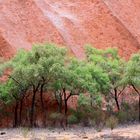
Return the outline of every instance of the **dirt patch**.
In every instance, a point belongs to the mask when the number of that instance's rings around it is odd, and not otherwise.
[[[56,128],[54,129],[50,128],[44,129],[36,129],[28,130],[24,128],[12,129],[1,129],[0,132],[4,134],[0,135],[0,140],[139,140],[140,138],[140,125],[131,125],[131,126],[119,127],[112,131],[108,129],[105,129],[100,132],[98,132],[93,128],[85,128],[81,127],[71,128],[66,128],[68,129],[64,131],[64,130]]]

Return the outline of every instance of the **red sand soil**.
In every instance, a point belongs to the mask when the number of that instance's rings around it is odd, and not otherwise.
[[[140,47],[139,42],[140,44],[140,1],[138,0],[79,0],[28,0],[0,0],[0,56],[7,58],[11,57],[16,51],[20,48],[30,49],[33,43],[55,42],[55,43],[67,46],[70,51],[79,58],[84,58],[84,53],[83,46],[86,44],[91,44],[98,48],[118,47],[120,53],[123,57],[128,58],[133,53],[137,52]]]

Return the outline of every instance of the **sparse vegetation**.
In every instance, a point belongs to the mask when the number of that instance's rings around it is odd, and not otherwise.
[[[68,123],[71,124],[77,124],[79,122],[77,117],[74,115],[69,115],[68,118]]]
[[[112,131],[118,124],[118,119],[116,117],[112,116],[111,116],[107,119],[106,124],[106,126],[110,128]]]

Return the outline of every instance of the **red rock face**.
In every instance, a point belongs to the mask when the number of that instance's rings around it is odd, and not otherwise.
[[[20,48],[30,49],[33,43],[38,43],[51,42],[67,46],[70,51],[79,58],[84,58],[84,51],[83,46],[86,44],[91,44],[96,47],[103,49],[109,47],[115,47],[119,48],[120,55],[128,59],[130,55],[138,51],[140,47],[140,8],[140,0],[76,0],[24,0],[0,0],[0,55],[6,58],[10,57]]]

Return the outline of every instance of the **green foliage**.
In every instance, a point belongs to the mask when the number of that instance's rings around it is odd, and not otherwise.
[[[74,115],[69,115],[67,120],[68,122],[68,124],[77,124],[79,122],[78,118]]]
[[[133,85],[137,88],[139,89],[140,87],[140,53],[136,53],[138,54],[134,54],[131,58],[127,64],[125,71],[125,76],[124,74],[123,82],[126,84]]]
[[[122,92],[123,92],[124,88],[124,84],[122,83],[122,79],[124,75],[125,61],[121,58],[119,57],[117,49],[113,48],[109,48],[105,50],[101,50],[94,48],[89,47],[91,46],[87,46],[86,49],[87,58],[88,62],[94,66],[92,71],[95,79],[98,79],[97,83],[99,83],[98,85],[98,89],[99,87],[101,93],[104,94],[107,101],[111,101],[112,98],[116,103],[116,105],[119,111],[118,103],[117,105],[116,99],[118,100],[119,97]]]
[[[95,108],[92,112],[92,122],[94,126],[99,127],[97,126],[102,126],[103,127],[105,123],[106,119],[107,116],[106,116],[105,112],[104,112],[100,109],[95,110]]]
[[[138,110],[138,102],[130,103],[123,102],[121,106],[121,110],[120,111],[116,113],[116,117],[118,118],[119,123],[123,124],[126,123],[131,122],[138,121],[138,112],[137,114]]]
[[[18,88],[17,90],[18,87],[13,84],[15,83],[11,80],[8,80],[7,82],[0,85],[0,100],[4,102],[6,104],[8,104],[14,100],[14,97],[11,95],[15,94],[16,97],[17,95],[18,90],[17,92]]]
[[[97,128],[97,129],[101,129],[99,128],[102,127],[106,124],[105,123],[107,116],[106,112],[103,111],[100,107],[101,106],[95,105],[96,106],[91,106],[90,100],[83,98],[84,102],[82,100],[81,103],[83,104],[77,104],[79,105],[77,109],[73,114],[77,117],[80,122],[86,126],[93,126]]]
[[[69,113],[73,115],[77,118],[79,124],[80,122],[81,121],[83,117],[86,117],[82,114],[84,113],[78,108],[80,107],[77,107],[76,110],[75,110],[71,108],[69,109]]]
[[[57,48],[55,45],[47,44],[45,45],[35,45],[31,51],[27,52],[23,50],[22,50],[12,59],[11,64],[13,67],[12,75],[18,79],[18,81],[22,82],[24,84],[32,85],[32,84],[36,85],[44,79],[46,81],[50,81],[57,76],[57,73],[59,69],[64,63],[64,61],[65,49],[61,48]]]
[[[116,116],[117,116],[119,123],[122,124],[127,122],[129,118],[128,113],[124,111],[119,111]]]
[[[111,48],[109,48],[105,50],[100,50],[93,48],[92,49],[89,45],[86,50],[87,58],[90,63],[94,63],[93,64],[98,66],[98,70],[96,71],[101,71],[101,70],[105,72],[104,74],[107,74],[109,79],[105,78],[107,79],[105,81],[109,84],[110,88],[111,88],[115,87],[119,85],[119,81],[121,80],[121,76],[122,76],[125,64],[125,61],[123,60],[119,57],[117,49]],[[103,84],[105,83],[104,81]]]
[[[89,106],[91,101],[90,97],[86,96],[87,95],[80,94],[78,100],[78,104],[81,108],[81,106],[85,107],[83,106]]]
[[[44,85],[43,91],[44,93],[44,90],[49,89],[53,82],[58,79],[58,76],[61,72],[61,67],[63,67],[65,63],[65,58],[66,50],[63,48],[55,47],[57,46],[52,44],[40,45],[41,44],[33,46],[33,47],[31,51],[20,50],[12,59],[4,64],[5,66],[6,64],[5,70],[10,67],[11,73],[9,76],[9,80],[0,88],[1,92],[1,99],[5,102],[10,101],[7,99],[11,99],[13,102],[12,98],[14,98],[14,100],[19,101],[24,98],[27,92],[32,93],[35,95],[39,92],[42,85]],[[36,100],[35,96],[32,96],[32,103],[30,117],[31,115],[30,121],[32,126],[32,121],[34,113],[35,101]]]
[[[122,83],[124,83],[124,85],[128,85],[132,87],[139,97],[139,105],[140,103],[140,53],[136,53],[138,54],[134,54],[128,62],[126,67],[125,69],[125,73],[123,78]],[[138,104],[139,108],[139,112],[138,110],[139,114],[139,122],[140,120],[140,107]]]

